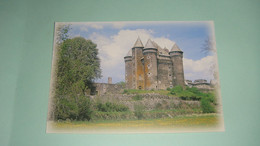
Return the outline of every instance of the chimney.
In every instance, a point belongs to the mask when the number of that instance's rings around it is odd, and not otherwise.
[[[112,84],[112,77],[108,77],[108,84]]]

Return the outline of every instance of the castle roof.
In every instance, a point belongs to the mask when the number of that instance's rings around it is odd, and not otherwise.
[[[175,43],[172,48],[171,51],[176,51],[183,52],[178,46],[176,43]]]
[[[157,49],[158,51],[159,56],[160,55],[169,56],[168,52],[167,52],[159,46],[156,42],[152,41],[152,42]]]
[[[130,49],[127,54],[126,56],[132,56],[132,50]]]
[[[146,48],[156,48],[151,40],[149,39],[146,44],[145,47]]]
[[[144,47],[142,43],[140,38],[138,37],[133,47],[133,48],[138,47]]]
[[[164,51],[168,53],[169,53],[169,50],[165,47],[164,46]]]

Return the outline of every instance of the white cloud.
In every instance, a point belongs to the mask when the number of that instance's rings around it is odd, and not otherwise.
[[[184,58],[183,61],[184,67],[185,79],[195,80],[196,79],[207,79],[209,82],[212,78],[213,80],[213,71],[212,67],[214,66],[215,62],[215,57],[213,56],[207,56],[199,60],[193,61],[195,60]]]
[[[112,23],[113,27],[117,29],[119,29],[123,28],[126,24],[125,22],[116,22]]]
[[[85,26],[81,26],[80,29],[81,32],[88,32],[88,28]]]
[[[103,29],[103,26],[98,24],[93,23],[92,22],[89,26],[96,29]]]
[[[120,30],[116,35],[109,37],[104,36],[97,33],[93,33],[90,38],[92,40],[96,43],[98,48],[99,48],[99,53],[101,61],[101,65],[103,77],[103,81],[104,79],[105,81],[108,76],[112,76],[113,77],[115,81],[124,81],[124,72],[125,70],[124,57],[127,53],[133,46],[138,37],[138,35],[141,39],[144,46],[149,38],[150,38],[155,41],[162,47],[166,46],[169,50],[175,42],[163,37],[161,38],[153,37],[153,31],[151,30],[139,29],[135,30]]]
[[[100,81],[106,82],[108,76],[112,77],[114,82],[124,81],[125,65],[124,61],[124,57],[127,53],[133,46],[138,36],[141,38],[143,44],[144,46],[149,38],[150,38],[162,47],[166,47],[170,50],[175,42],[164,37],[153,37],[153,31],[149,30],[141,29],[136,30],[121,30],[115,35],[108,37],[101,35],[97,33],[92,33],[90,39],[96,43],[99,50],[99,54],[101,61],[101,65],[103,77]],[[195,60],[185,58],[183,59],[184,65],[185,79],[192,79],[190,80],[199,79],[205,79],[209,80],[213,78],[212,73],[212,69],[210,68],[214,62],[214,56],[208,56],[199,60],[193,61]]]

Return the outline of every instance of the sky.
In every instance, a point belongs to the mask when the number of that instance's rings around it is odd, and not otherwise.
[[[101,60],[102,78],[95,81],[105,83],[106,84],[108,77],[112,77],[113,84],[121,81],[125,81],[125,68],[124,57],[133,46],[138,37],[139,36],[144,46],[149,38],[154,41],[160,46],[168,48],[170,50],[175,43],[176,43],[183,52],[184,76],[186,80],[205,79],[209,82],[213,77],[212,65],[216,62],[216,57],[212,53],[206,54],[201,52],[206,39],[209,37],[214,39],[213,23],[208,21],[200,22],[132,22],[108,22],[66,23],[71,25],[71,29],[69,32],[70,38],[76,37],[80,36],[91,40],[96,43],[99,50],[99,57]],[[65,24],[63,23],[57,23],[60,24]]]

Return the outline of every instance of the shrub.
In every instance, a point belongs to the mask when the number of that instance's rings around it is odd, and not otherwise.
[[[203,97],[205,98],[202,98],[200,102],[201,102],[201,106],[203,113],[214,113],[215,111],[215,109],[213,105],[212,105],[210,100],[212,100],[208,97]]]
[[[79,108],[78,111],[79,109],[78,118],[80,120],[88,120],[88,121],[92,118],[92,114],[93,112],[91,108],[92,103],[91,102],[89,98],[90,97],[81,96],[79,97],[78,108]]]
[[[106,104],[101,103],[97,103],[97,109],[98,111],[107,112],[121,112],[128,111],[129,109],[128,107],[122,104],[117,104],[109,102],[104,103]]]
[[[142,100],[143,97],[140,95],[138,94],[134,96],[133,95],[132,99],[137,101],[138,100]]]
[[[171,89],[170,93],[173,95],[177,95],[177,94],[182,92],[183,90],[182,86],[175,86],[175,87]]]
[[[134,111],[135,109],[134,114],[137,118],[139,120],[144,118],[144,107],[141,105],[138,104],[134,105]]]
[[[183,100],[201,100],[203,98],[208,98],[210,102],[214,103],[215,105],[215,94],[213,93],[204,93],[200,91],[195,87],[190,88],[188,87],[185,89],[184,90],[181,86],[177,86],[173,88],[172,88],[170,92],[170,94],[175,95],[179,97]]]
[[[128,92],[128,90],[126,89],[124,89],[123,94],[127,94]]]

